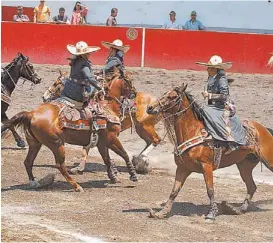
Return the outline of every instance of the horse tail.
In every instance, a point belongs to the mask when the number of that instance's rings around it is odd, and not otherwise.
[[[269,128],[266,128],[271,134],[273,137],[273,129]]]
[[[31,113],[26,111],[23,111],[15,115],[8,121],[4,123],[1,127],[1,135],[8,129],[13,126],[15,127],[19,127],[23,125],[25,130],[29,127],[31,119]]]

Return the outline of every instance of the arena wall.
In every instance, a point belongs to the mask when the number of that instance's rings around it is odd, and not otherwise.
[[[207,61],[211,55],[216,54],[221,55],[225,61],[232,61],[234,64],[231,71],[245,73],[272,73],[272,69],[266,65],[267,62],[273,49],[273,35],[229,33],[217,32],[185,31],[134,28],[132,32],[128,32],[129,28],[124,27],[82,26],[24,23],[2,22],[2,43],[1,47],[2,53],[2,62],[8,62],[12,60],[18,52],[28,55],[33,63],[42,64],[67,64],[66,58],[70,56],[66,49],[66,45],[76,43],[77,41],[84,40],[90,45],[101,46],[101,50],[93,54],[91,59],[94,64],[104,64],[106,59],[108,50],[100,45],[102,40],[111,41],[118,38],[131,47],[125,58],[125,65],[139,67],[139,66],[168,69],[185,69],[200,70],[200,67],[195,65],[195,61]]]

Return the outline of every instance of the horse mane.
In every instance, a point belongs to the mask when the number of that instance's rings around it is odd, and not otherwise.
[[[195,100],[193,96],[193,95],[186,91],[185,92],[185,96],[186,96],[188,100],[191,105],[191,108],[194,114],[194,115],[198,120],[203,121],[203,112],[201,107]]]
[[[176,145],[176,137],[174,127],[174,123],[176,118],[173,116],[169,116],[165,118],[164,118],[163,122],[167,133],[167,135],[170,141],[173,145]],[[184,91],[186,97],[191,105],[190,108],[193,111],[195,118],[201,121],[203,121],[203,114],[201,106],[196,102],[193,95],[188,92]]]

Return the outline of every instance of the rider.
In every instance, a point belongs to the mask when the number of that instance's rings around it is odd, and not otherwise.
[[[210,59],[208,63],[197,62],[196,64],[207,67],[208,77],[207,83],[204,92],[201,93],[205,99],[208,98],[208,104],[203,108],[204,116],[204,120],[207,131],[211,135],[205,140],[210,141],[214,140],[214,160],[218,166],[221,160],[222,150],[221,141],[225,141],[230,142],[229,144],[230,152],[235,149],[237,145],[246,145],[246,136],[245,131],[239,118],[235,113],[235,107],[234,103],[230,98],[229,94],[229,90],[228,79],[227,81],[225,70],[230,68],[233,64],[230,62],[223,63],[221,56],[214,55]]]
[[[96,90],[100,91],[103,89],[99,85],[93,74],[91,61],[89,61],[90,53],[97,51],[101,48],[100,47],[88,46],[86,42],[81,41],[74,45],[67,45],[67,50],[72,54],[71,63],[71,67],[70,76],[65,83],[64,89],[61,94],[62,97],[66,97],[75,101],[80,102],[85,102],[85,91],[87,91],[89,96]]]
[[[117,39],[112,42],[113,43],[102,41],[102,45],[107,48],[109,49],[109,53],[104,70],[106,76],[108,76],[112,77],[114,73],[114,68],[117,68],[122,78],[124,78],[124,69],[125,69],[123,61],[124,55],[130,48],[130,46],[128,45],[123,45],[123,43],[121,40]]]

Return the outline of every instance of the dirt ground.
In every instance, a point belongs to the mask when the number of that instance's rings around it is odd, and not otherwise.
[[[172,211],[172,216],[166,220],[157,220],[149,218],[148,208],[158,208],[168,199],[174,179],[175,166],[172,153],[174,148],[167,140],[157,147],[149,156],[153,171],[148,175],[139,175],[139,182],[135,183],[129,181],[129,176],[126,171],[125,164],[119,157],[111,153],[118,166],[122,183],[114,185],[109,184],[104,165],[96,149],[90,151],[86,172],[82,175],[75,176],[84,189],[85,193],[76,193],[55,168],[53,155],[47,148],[43,147],[35,161],[34,174],[38,179],[50,172],[57,174],[54,184],[47,189],[39,190],[30,190],[28,186],[28,178],[23,163],[27,150],[17,149],[13,137],[2,139],[1,148],[2,161],[1,165],[2,213],[2,241],[7,242],[15,241],[26,242],[91,242],[114,241],[251,241],[259,242],[264,241],[273,241],[273,174],[263,167],[263,172],[258,164],[253,177],[259,186],[248,212],[243,215],[219,215],[213,225],[205,223],[203,216],[208,210],[208,199],[204,182],[201,175],[191,175],[177,198]],[[228,74],[236,80],[231,87],[231,93],[237,104],[237,112],[242,119],[249,118],[260,122],[268,127],[273,128],[273,75],[266,75]],[[184,71],[168,71],[164,70],[131,68],[134,75],[134,83],[138,90],[158,96],[172,87],[187,82],[190,91],[201,99],[200,93],[203,89],[206,78],[206,72]],[[35,65],[39,74],[43,79],[42,83],[30,90],[30,84],[20,82],[13,96],[12,105],[8,111],[9,116],[23,110],[29,110],[39,105],[44,91],[58,76],[58,70],[69,71],[69,66]],[[215,171],[215,183],[216,199],[219,203],[225,200],[232,203],[238,203],[242,202],[246,192],[245,186],[239,176],[235,166]],[[126,131],[120,134],[120,138],[130,156],[137,154],[143,149],[144,143],[135,132]],[[75,165],[80,161],[81,147],[68,145],[66,152],[66,162],[69,167]],[[165,135],[163,126],[160,122],[156,127],[160,135]]]

